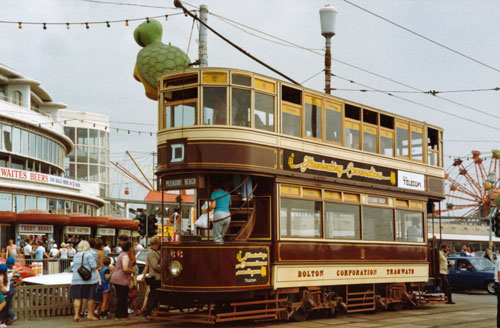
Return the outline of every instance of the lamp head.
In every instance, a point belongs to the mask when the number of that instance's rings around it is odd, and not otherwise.
[[[338,12],[335,8],[328,5],[325,7],[320,9],[319,13],[320,17],[321,29],[321,33],[325,38],[331,37],[335,35],[335,29],[336,17]]]

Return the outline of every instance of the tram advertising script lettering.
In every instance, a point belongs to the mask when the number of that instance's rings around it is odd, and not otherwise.
[[[236,263],[235,267],[236,283],[238,285],[268,284],[268,250],[265,248],[261,248],[251,249],[242,249],[236,250]]]
[[[397,170],[389,168],[367,164],[339,159],[323,156],[288,150],[283,150],[283,161],[285,170],[323,176],[333,177],[339,179],[345,179],[379,184],[397,186]]]

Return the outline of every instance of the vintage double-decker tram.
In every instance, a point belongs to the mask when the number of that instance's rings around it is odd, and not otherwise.
[[[225,181],[228,191],[237,186],[237,181],[251,180],[254,193],[246,202],[239,193],[232,193],[231,225],[222,245],[214,243],[210,231],[198,230],[196,236],[183,236],[179,242],[165,242],[162,246],[162,287],[160,291],[161,310],[158,316],[167,320],[190,321],[212,323],[235,320],[267,318],[304,320],[312,311],[325,310],[334,313],[341,309],[348,312],[374,310],[407,303],[416,305],[436,299],[436,294],[428,294],[425,287],[433,277],[432,253],[427,240],[427,220],[431,218],[434,204],[445,198],[441,128],[247,71],[222,68],[200,68],[165,74],[159,81],[158,175],[162,190],[185,188],[194,188],[198,214],[203,201],[209,200],[215,181]]]

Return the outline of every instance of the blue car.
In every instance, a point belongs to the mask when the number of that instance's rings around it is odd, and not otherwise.
[[[486,258],[478,257],[449,257],[448,260],[449,273],[447,276],[450,284],[452,288],[461,290],[470,289],[484,289],[491,294],[495,294],[494,288],[494,271],[495,267],[493,263]]]

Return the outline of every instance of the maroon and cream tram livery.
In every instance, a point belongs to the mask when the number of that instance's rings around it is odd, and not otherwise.
[[[251,72],[224,68],[198,68],[163,75],[159,81],[158,176],[161,190],[192,189],[195,195],[196,214],[200,215],[204,203],[209,201],[215,187],[221,186],[231,194],[230,224],[223,242],[214,243],[212,230],[192,227],[193,222],[184,225],[182,235],[162,244],[162,286],[160,290],[161,309],[157,315],[167,320],[206,322],[210,323],[248,319],[304,319],[313,311],[366,311],[439,300],[440,294],[431,293],[435,272],[433,248],[427,238],[427,222],[433,220],[434,205],[444,198],[444,179],[442,141],[443,130],[438,127]]]

